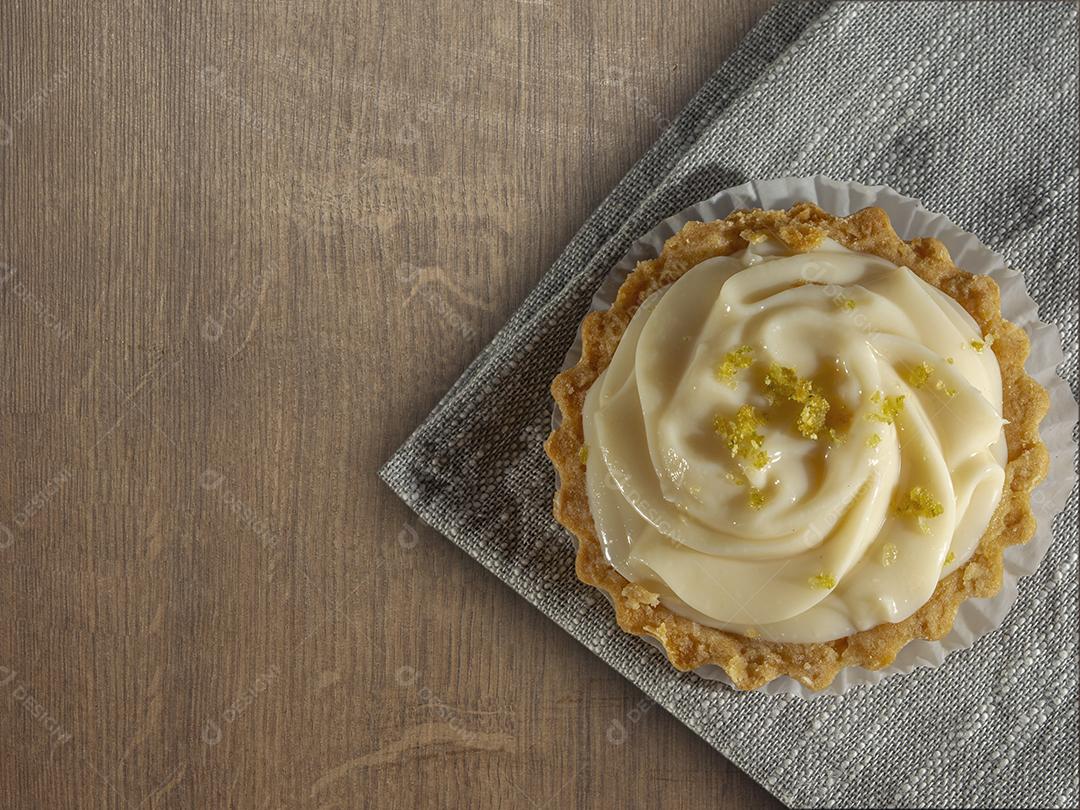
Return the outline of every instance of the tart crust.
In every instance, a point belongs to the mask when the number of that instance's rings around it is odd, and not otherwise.
[[[1050,458],[1037,430],[1050,404],[1047,392],[1023,370],[1030,345],[1025,331],[1002,318],[999,288],[990,277],[967,273],[954,265],[945,246],[937,239],[900,240],[884,211],[872,206],[840,219],[809,203],[799,203],[787,211],[741,210],[713,223],[690,222],[669,239],[657,259],[640,262],[621,286],[610,310],[588,314],[582,323],[582,356],[577,365],[557,375],[550,388],[564,419],[544,444],[562,482],[554,500],[554,515],[578,540],[576,571],[579,579],[606,592],[614,605],[618,623],[624,631],[659,640],[673,666],[685,672],[710,663],[721,666],[738,689],[753,690],[784,674],[817,691],[828,686],[843,667],[855,666],[876,670],[890,664],[904,645],[914,639],[940,639],[950,631],[958,608],[964,599],[990,597],[1001,588],[1004,548],[1030,540],[1036,527],[1030,507],[1030,492],[1045,477]],[[811,251],[827,236],[851,250],[872,254],[909,269],[960,303],[993,341],[991,345],[1001,367],[1007,458],[1003,496],[970,560],[939,582],[930,600],[909,617],[826,643],[790,643],[750,637],[699,624],[662,606],[656,595],[622,577],[605,559],[589,508],[583,451],[582,411],[587,391],[608,364],[634,312],[647,297],[708,258],[732,254],[767,235],[780,240],[796,253]]]

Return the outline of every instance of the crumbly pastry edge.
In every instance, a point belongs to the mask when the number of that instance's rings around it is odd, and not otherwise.
[[[811,203],[799,203],[787,211],[739,210],[720,221],[688,223],[666,242],[658,258],[640,262],[619,288],[614,304],[606,311],[589,313],[582,323],[582,359],[554,379],[551,390],[563,419],[544,444],[561,483],[554,499],[554,517],[577,538],[576,573],[580,580],[609,594],[621,629],[658,640],[674,667],[685,672],[711,663],[722,667],[738,689],[753,690],[784,674],[815,690],[826,688],[843,668],[857,666],[875,670],[889,665],[909,640],[943,638],[952,627],[958,607],[965,599],[992,597],[1001,588],[1005,547],[1027,542],[1036,531],[1029,494],[1046,475],[1050,459],[1038,428],[1049,407],[1048,393],[1023,370],[1030,343],[1024,330],[1002,318],[999,287],[990,276],[970,274],[954,265],[944,244],[933,238],[901,241],[883,210],[871,206],[844,218],[834,217]],[[733,254],[764,235],[779,239],[795,252],[808,252],[827,236],[850,250],[872,254],[909,269],[957,301],[993,340],[991,345],[1001,368],[1007,456],[1003,496],[971,558],[938,584],[930,600],[908,618],[825,643],[789,643],[749,637],[699,624],[664,607],[655,595],[625,579],[605,560],[589,507],[583,456],[582,411],[587,390],[607,366],[636,309],[651,293],[670,284],[706,258]]]

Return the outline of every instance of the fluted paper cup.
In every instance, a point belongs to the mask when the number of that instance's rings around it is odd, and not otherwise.
[[[801,200],[812,202],[835,216],[846,216],[870,205],[885,209],[897,234],[905,240],[933,236],[945,244],[955,264],[970,273],[990,275],[1000,285],[1003,317],[1027,331],[1032,346],[1025,370],[1050,393],[1050,408],[1039,429],[1051,457],[1048,475],[1032,494],[1031,505],[1038,527],[1029,542],[1005,549],[1002,588],[990,599],[968,599],[961,604],[950,633],[939,641],[917,640],[907,643],[890,666],[875,671],[852,666],[842,670],[827,688],[814,692],[790,677],[781,676],[757,690],[769,694],[792,694],[806,699],[843,693],[856,685],[875,684],[890,676],[910,673],[919,667],[938,667],[950,652],[971,647],[976,640],[999,627],[1016,599],[1018,578],[1035,572],[1052,542],[1052,519],[1063,510],[1077,479],[1072,463],[1076,446],[1071,434],[1077,419],[1077,403],[1056,369],[1063,359],[1059,327],[1039,320],[1037,304],[1028,293],[1023,277],[975,236],[957,227],[946,216],[926,210],[920,202],[885,186],[869,186],[817,176],[753,181],[721,192],[666,219],[639,239],[607,275],[591,301],[591,310],[609,309],[622,282],[640,261],[657,257],[665,241],[689,222],[723,219],[738,208],[787,209]],[[732,685],[721,667],[709,664],[694,671],[698,676]],[[580,357],[581,329],[564,362],[563,369],[574,366]],[[552,421],[556,426],[562,415],[555,406]]]

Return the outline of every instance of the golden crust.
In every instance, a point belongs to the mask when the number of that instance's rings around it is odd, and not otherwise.
[[[562,481],[554,500],[554,516],[578,538],[576,569],[579,580],[605,590],[614,603],[618,625],[628,632],[658,639],[675,668],[688,671],[709,663],[722,666],[738,689],[755,689],[784,674],[817,691],[828,686],[841,669],[854,665],[876,670],[890,664],[904,645],[914,639],[941,639],[951,629],[959,604],[967,598],[993,596],[1001,587],[1004,548],[1030,540],[1036,526],[1029,504],[1030,492],[1046,475],[1049,458],[1037,430],[1048,408],[1048,393],[1023,371],[1030,344],[1024,331],[1001,317],[999,286],[989,277],[970,274],[954,266],[945,246],[936,239],[900,240],[882,209],[868,207],[846,218],[835,218],[811,203],[799,203],[787,211],[740,210],[714,223],[690,222],[666,242],[658,259],[640,262],[619,289],[615,303],[608,311],[589,313],[582,325],[582,356],[577,365],[557,375],[550,389],[564,417],[544,445]],[[705,626],[669,611],[645,590],[628,582],[605,561],[590,513],[582,457],[582,410],[586,392],[609,362],[636,308],[649,296],[707,258],[732,254],[765,235],[776,237],[797,252],[807,252],[828,236],[849,249],[872,254],[908,268],[959,302],[986,334],[995,336],[991,346],[1001,367],[1008,456],[1003,496],[971,559],[939,583],[931,599],[904,622],[878,626],[828,643],[787,643],[754,638]]]

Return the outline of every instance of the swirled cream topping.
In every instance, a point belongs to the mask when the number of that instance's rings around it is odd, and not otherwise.
[[[1000,369],[976,323],[955,301],[905,268],[826,240],[816,250],[794,255],[770,239],[733,255],[706,260],[646,300],[633,316],[609,365],[588,391],[584,413],[589,504],[608,562],[627,579],[656,594],[669,609],[707,625],[777,640],[811,643],[830,640],[910,616],[931,597],[938,580],[970,558],[1002,494],[1005,458]]]

